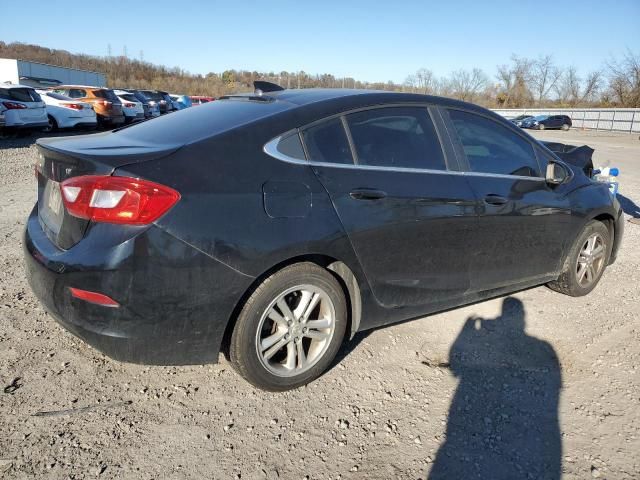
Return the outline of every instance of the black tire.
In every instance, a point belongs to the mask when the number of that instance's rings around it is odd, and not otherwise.
[[[53,132],[58,130],[58,126],[57,122],[53,116],[49,115],[48,116],[48,120],[49,124],[47,127],[43,128],[43,132],[48,133]]]
[[[545,130],[545,125],[543,124],[539,124],[538,126],[538,130]]]
[[[563,270],[558,279],[547,284],[549,288],[556,291],[570,296],[577,297],[586,295],[594,289],[600,280],[608,264],[613,243],[610,231],[604,223],[596,220],[592,220],[585,227],[574,243],[564,263]],[[597,271],[593,277],[592,281],[587,284],[580,284],[578,277],[581,271],[578,262],[578,258],[586,243],[593,235],[600,236],[603,242],[603,254],[601,266],[598,266]]]
[[[322,374],[331,364],[343,341],[347,323],[347,307],[344,292],[340,285],[330,272],[312,263],[305,262],[289,266],[271,275],[260,284],[245,303],[239,315],[230,339],[229,356],[232,364],[238,373],[256,387],[270,391],[283,391],[299,387],[310,382]],[[261,354],[258,350],[263,348],[261,341],[265,340],[264,335],[278,335],[280,330],[265,334],[265,327],[268,317],[264,318],[271,309],[275,307],[274,302],[279,298],[284,298],[293,312],[296,292],[290,293],[294,297],[281,297],[284,293],[299,286],[312,286],[325,294],[322,301],[333,308],[334,317],[332,334],[325,342],[314,360],[310,361],[307,369],[296,375],[297,365],[283,376],[274,373],[268,368],[278,368],[285,365],[265,358],[265,351]],[[291,335],[297,335],[295,347],[308,348],[307,355],[311,354],[311,342],[315,340],[304,340],[300,332],[294,334],[289,320],[289,326],[272,324],[276,329],[282,328],[287,332],[288,344],[293,342]],[[278,355],[289,355],[286,344],[272,358],[279,359]],[[320,302],[317,307],[313,307],[315,312],[322,307]]]
[[[565,123],[565,124],[562,125],[561,130],[566,131],[568,131],[570,129],[570,125]]]

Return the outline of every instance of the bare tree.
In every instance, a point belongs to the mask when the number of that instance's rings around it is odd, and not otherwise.
[[[511,57],[511,64],[498,66],[498,72],[496,77],[500,84],[500,91],[498,94],[498,102],[507,107],[519,107],[531,103],[532,95],[529,86],[532,76],[533,61],[526,58],[519,57],[515,55]]]
[[[530,78],[530,82],[532,89],[535,93],[538,104],[542,103],[547,97],[550,92],[556,85],[562,74],[561,70],[556,66],[551,55],[545,55],[532,62],[531,67],[532,73]]]
[[[619,105],[630,107],[640,107],[640,53],[635,53],[628,49],[621,61],[614,58],[606,64],[609,71],[609,88],[613,97]]]
[[[449,78],[448,83],[451,92],[454,97],[464,101],[472,101],[487,85],[488,79],[485,73],[481,69],[475,68],[472,71],[462,69],[452,72]]]
[[[589,73],[586,78],[584,82],[581,95],[579,101],[583,103],[588,102],[593,102],[601,89],[602,88],[603,78],[602,72],[598,70]]]

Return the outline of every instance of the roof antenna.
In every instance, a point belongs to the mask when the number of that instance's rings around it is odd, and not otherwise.
[[[253,83],[254,87],[254,91],[255,95],[260,96],[264,93],[280,91],[286,90],[282,87],[274,83],[265,81],[254,81]]]

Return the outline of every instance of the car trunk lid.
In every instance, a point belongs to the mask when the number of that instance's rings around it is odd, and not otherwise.
[[[38,189],[38,211],[40,223],[46,235],[56,246],[64,250],[69,249],[82,239],[89,224],[87,220],[78,218],[68,213],[62,200],[60,185],[66,179],[83,175],[111,175],[115,169],[126,165],[135,164],[159,158],[170,154],[178,149],[180,145],[160,145],[136,141],[107,132],[102,134],[87,135],[65,138],[40,139],[37,143],[39,152],[36,170]]]

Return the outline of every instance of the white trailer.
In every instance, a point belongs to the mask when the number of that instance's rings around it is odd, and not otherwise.
[[[40,88],[46,88],[62,84],[71,85],[87,85],[101,87],[106,87],[106,76],[101,73],[57,66],[21,60],[0,58],[0,84],[5,83],[20,84]]]

